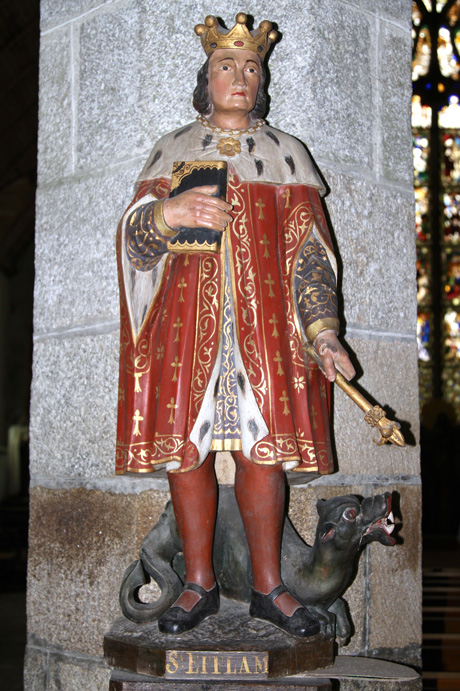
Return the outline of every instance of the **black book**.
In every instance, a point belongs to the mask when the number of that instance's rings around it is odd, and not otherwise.
[[[195,187],[206,185],[217,185],[218,189],[213,196],[226,200],[227,180],[227,161],[178,161],[173,164],[171,180],[171,188],[169,197],[172,198],[183,192]],[[205,228],[193,228],[181,227],[176,237],[168,242],[167,246],[169,251],[174,252],[186,253],[197,252],[201,253],[208,252],[219,252],[223,233]]]

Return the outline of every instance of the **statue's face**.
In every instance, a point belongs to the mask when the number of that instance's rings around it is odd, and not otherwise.
[[[210,98],[213,105],[213,114],[227,115],[236,114],[248,114],[254,109],[258,90],[261,70],[259,58],[254,52],[248,50],[230,49],[218,49],[210,57],[208,80],[208,86]]]

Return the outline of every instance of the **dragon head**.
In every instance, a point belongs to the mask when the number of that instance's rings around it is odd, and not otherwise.
[[[383,494],[361,500],[353,495],[336,497],[326,500],[318,500],[317,507],[319,518],[317,529],[317,538],[322,544],[331,543],[337,550],[356,549],[372,541],[376,540],[385,545],[390,546],[395,545],[395,540],[391,535],[394,529],[394,518],[391,510],[392,496],[388,491]]]

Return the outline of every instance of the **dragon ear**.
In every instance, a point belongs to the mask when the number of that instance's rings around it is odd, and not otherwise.
[[[329,523],[330,524],[326,524],[325,528],[325,532],[323,534],[320,541],[324,543],[334,538],[335,534],[336,531],[334,525]]]
[[[322,499],[319,499],[317,502],[316,506],[319,516],[322,516],[323,510],[324,512],[324,507],[326,503],[326,500]]]

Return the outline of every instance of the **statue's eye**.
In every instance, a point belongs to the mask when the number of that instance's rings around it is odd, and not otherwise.
[[[355,509],[351,508],[348,508],[344,511],[343,516],[344,520],[351,522],[355,521],[356,519],[357,514]]]

